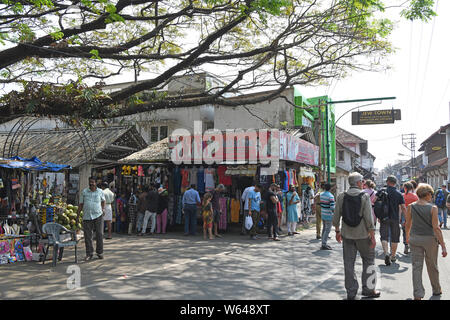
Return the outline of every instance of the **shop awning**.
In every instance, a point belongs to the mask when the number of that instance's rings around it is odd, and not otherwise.
[[[23,158],[17,156],[10,158],[0,158],[0,167],[12,169],[19,169],[33,171],[46,171],[57,172],[66,169],[71,169],[71,165],[56,164],[49,162],[44,162],[40,161],[37,157],[34,157],[29,159]]]

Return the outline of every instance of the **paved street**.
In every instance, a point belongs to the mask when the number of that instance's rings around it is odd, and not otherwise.
[[[53,268],[50,261],[45,264],[32,262],[1,266],[2,278],[0,285],[0,299],[112,299],[193,300],[201,299],[258,300],[340,300],[345,298],[344,279],[341,247],[333,238],[329,242],[334,251],[320,251],[320,241],[315,239],[315,228],[310,228],[293,237],[283,236],[280,242],[268,241],[262,234],[260,240],[253,241],[234,232],[225,234],[223,238],[205,242],[201,236],[185,237],[180,233],[142,237],[121,235],[105,242],[105,259],[79,263],[81,274],[81,288],[68,289],[67,280],[71,273],[67,273],[68,267],[72,266],[74,257],[72,249],[65,252],[63,261]],[[410,258],[403,254],[403,244],[399,245],[400,253],[396,264],[385,266],[380,243],[376,263],[381,275],[378,285],[382,292],[381,300],[404,300],[412,297],[412,287]],[[450,288],[450,259],[439,258],[441,284],[444,293],[441,299],[448,299]],[[431,288],[424,269],[425,300],[431,298]],[[360,280],[361,264],[358,257],[357,273]],[[443,230],[444,235],[449,243],[450,230]],[[84,258],[84,245],[80,245],[80,257]]]

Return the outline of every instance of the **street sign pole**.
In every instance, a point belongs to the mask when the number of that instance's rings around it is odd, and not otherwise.
[[[330,183],[331,181],[331,176],[330,171],[331,167],[330,160],[330,151],[329,149],[330,145],[329,140],[329,136],[328,109],[330,104],[352,103],[361,102],[374,101],[393,100],[397,97],[382,97],[380,98],[357,99],[348,100],[334,101],[326,101],[322,104],[320,99],[318,105],[312,105],[304,107],[299,107],[306,109],[315,108],[315,107],[319,108],[319,116],[320,114],[320,107],[324,106],[326,114],[325,116],[326,122],[326,130],[325,128],[326,136],[326,154],[327,182]],[[333,124],[333,128],[335,128],[335,124]]]

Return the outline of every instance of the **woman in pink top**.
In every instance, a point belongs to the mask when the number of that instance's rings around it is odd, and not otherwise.
[[[412,183],[408,182],[405,182],[403,186],[405,191],[403,195],[405,202],[405,206],[407,207],[411,204],[419,200],[418,196],[414,193],[414,187]],[[405,246],[404,253],[407,254],[409,253],[409,246],[406,241],[405,217],[401,216],[401,222],[403,234],[403,241]]]
[[[363,185],[363,191],[369,194],[372,206],[372,213],[375,227],[376,225],[377,219],[374,213],[374,211],[373,206],[376,200],[376,191],[374,190],[376,185],[375,184],[373,181],[369,180],[365,180],[364,184]]]

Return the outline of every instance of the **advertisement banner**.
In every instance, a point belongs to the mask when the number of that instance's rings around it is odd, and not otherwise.
[[[300,138],[291,135],[284,132],[280,132],[280,160],[284,160],[302,163],[311,165],[318,166],[319,162],[319,147]]]

